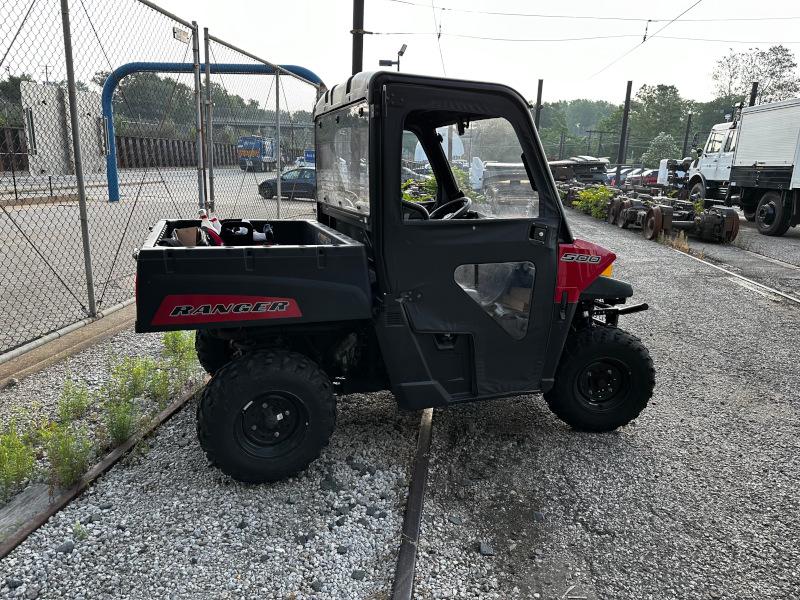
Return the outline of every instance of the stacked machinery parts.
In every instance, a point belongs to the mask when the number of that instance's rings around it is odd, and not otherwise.
[[[703,241],[718,243],[729,243],[735,239],[739,230],[739,215],[733,208],[721,206],[713,206],[698,212],[693,202],[664,196],[653,196],[646,194],[633,194],[629,196],[620,194],[609,200],[607,221],[623,229],[634,228],[642,229],[645,237],[650,240],[658,239],[659,234],[670,235],[676,231],[682,231]],[[569,204],[575,197],[577,191],[586,186],[574,185],[567,187],[567,196],[566,200]]]

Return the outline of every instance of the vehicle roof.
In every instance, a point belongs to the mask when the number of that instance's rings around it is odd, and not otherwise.
[[[437,77],[389,71],[365,71],[353,75],[343,83],[335,85],[324,93],[318,100],[314,110],[314,115],[325,113],[347,105],[367,97],[373,80],[379,77],[386,80],[420,84],[433,83],[448,85],[462,85],[470,89],[490,89],[497,90],[501,89],[514,94],[524,103],[524,98],[512,88],[502,84],[460,79]]]
[[[765,103],[753,106],[743,107],[742,112],[743,115],[754,112],[758,112],[766,110],[771,110],[783,108],[796,105],[800,102],[800,98],[789,99],[780,101]]]

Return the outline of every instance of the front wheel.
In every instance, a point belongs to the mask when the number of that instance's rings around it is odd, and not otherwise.
[[[655,369],[648,351],[639,339],[631,334],[612,326],[595,326],[570,334],[557,370],[554,387],[544,395],[551,411],[563,421],[577,430],[597,432],[610,431],[627,424],[641,413],[650,399],[655,383]]]
[[[246,354],[232,361],[218,371],[206,387],[197,409],[197,431],[200,444],[209,460],[229,476],[242,482],[261,483],[286,478],[304,469],[317,458],[331,437],[336,422],[336,404],[332,386],[326,374],[312,361],[303,355],[281,350],[263,350]]]

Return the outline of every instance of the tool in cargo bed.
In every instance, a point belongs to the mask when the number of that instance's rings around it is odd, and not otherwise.
[[[648,309],[646,304],[624,305],[634,292],[629,284],[611,277],[613,251],[573,238],[525,100],[518,93],[502,85],[383,72],[358,74],[322,95],[315,108],[317,220],[222,220],[220,234],[226,246],[173,248],[158,245],[175,231],[200,226],[200,220],[159,220],[137,255],[137,332],[195,329],[198,359],[212,377],[199,404],[197,426],[200,443],[210,460],[233,478],[252,482],[273,481],[299,472],[318,456],[334,431],[337,394],[391,389],[401,409],[411,410],[540,392],[555,415],[578,430],[607,431],[629,423],[646,407],[656,380],[652,361],[641,340],[617,327],[620,316]],[[485,161],[521,161],[526,173],[492,186],[491,195],[467,188],[469,163],[462,153],[479,143]],[[272,246],[258,245],[251,236],[269,225],[274,237]],[[412,166],[423,177],[412,193],[402,187]],[[250,233],[242,239],[226,234],[229,228]]]

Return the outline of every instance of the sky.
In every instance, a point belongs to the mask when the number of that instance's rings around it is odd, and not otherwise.
[[[581,98],[602,99],[622,104],[627,79],[632,80],[634,92],[643,84],[675,84],[684,97],[704,102],[714,97],[711,75],[715,62],[730,51],[781,43],[800,53],[800,2],[793,0],[700,0],[676,0],[669,2],[650,0],[572,0],[568,2],[509,0],[433,0],[434,9],[429,0],[365,0],[365,29],[375,33],[364,37],[364,70],[378,70],[378,59],[394,59],[402,43],[409,47],[401,60],[401,71],[498,82],[513,86],[527,98],[535,99],[538,79],[544,79],[543,101]],[[352,0],[161,0],[157,3],[181,17],[208,27],[213,34],[270,61],[303,65],[316,72],[329,87],[346,79],[351,74]],[[459,35],[514,39],[603,38],[567,41],[523,42],[475,39]],[[568,16],[573,18],[493,15],[485,11]],[[668,22],[691,7],[677,22]],[[641,43],[647,26],[649,39]]]

